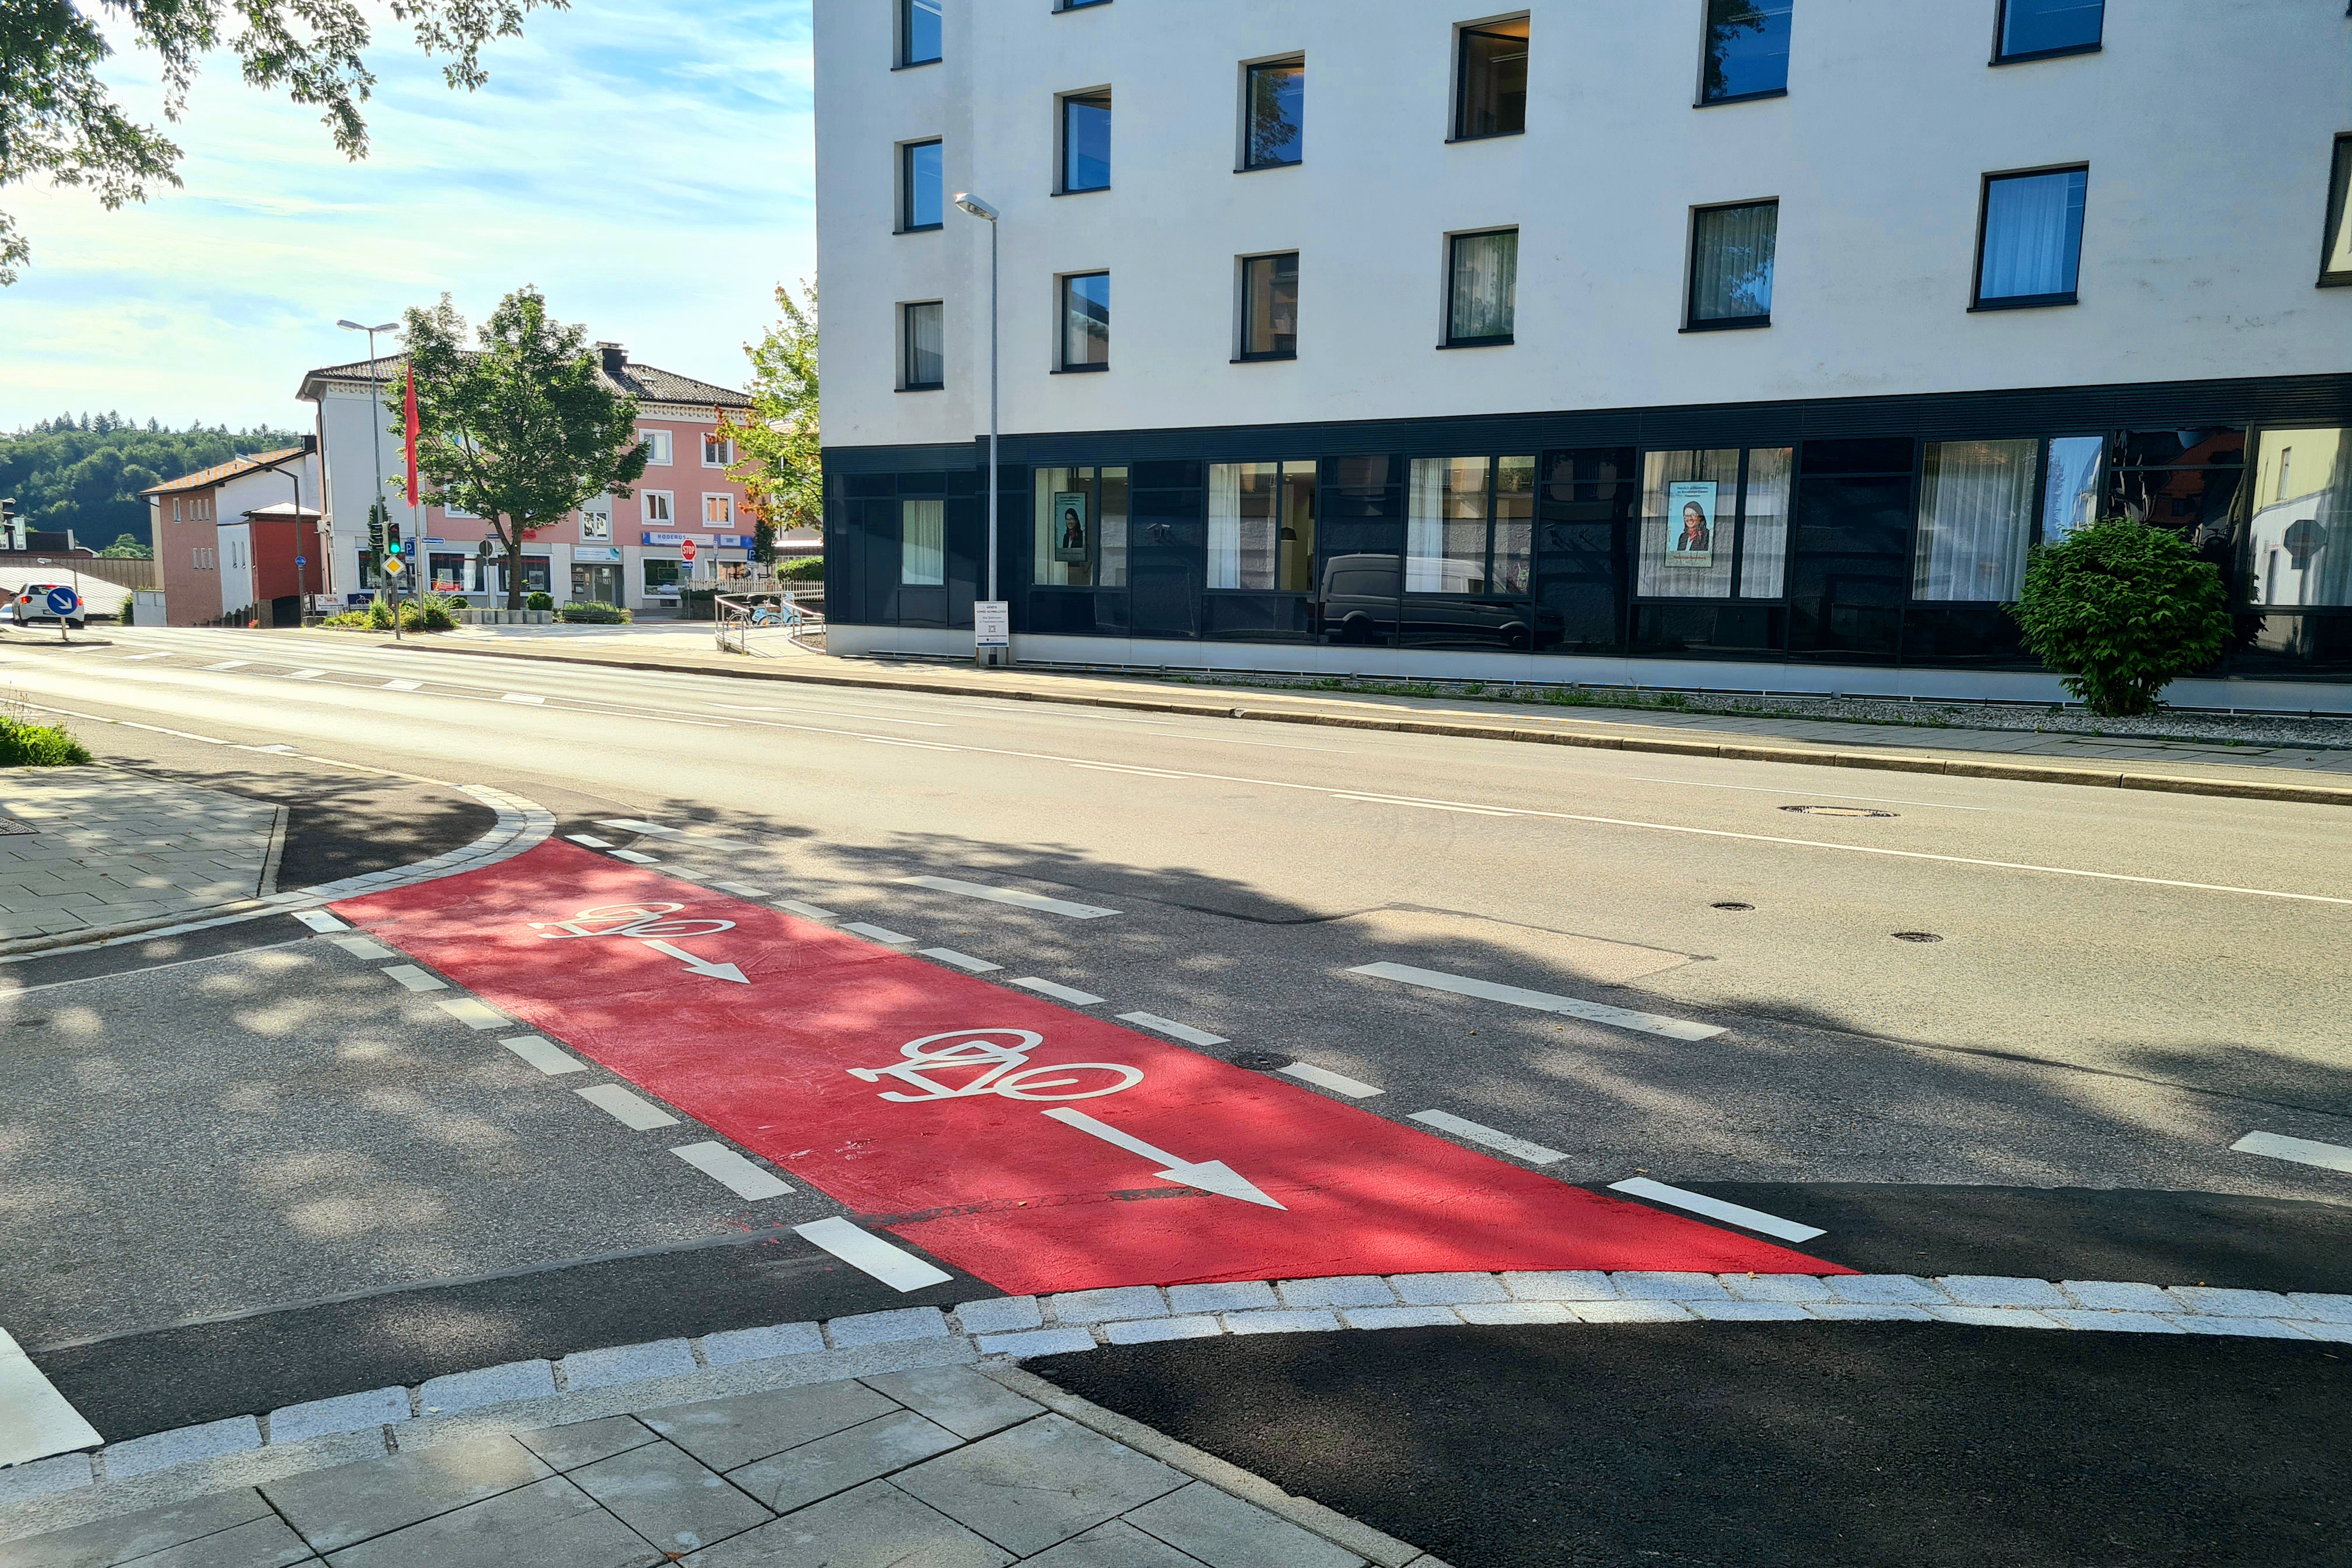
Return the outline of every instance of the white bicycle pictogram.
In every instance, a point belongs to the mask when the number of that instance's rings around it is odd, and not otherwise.
[[[643,940],[686,938],[708,935],[734,929],[736,921],[714,919],[667,920],[686,906],[669,901],[596,907],[584,910],[565,921],[529,921],[530,928],[541,931],[543,938],[621,937]]]
[[[944,1032],[912,1040],[899,1048],[907,1060],[880,1068],[847,1068],[851,1076],[873,1084],[889,1077],[925,1091],[918,1094],[886,1089],[878,1097],[894,1102],[917,1103],[992,1093],[1018,1100],[1067,1100],[1097,1098],[1136,1086],[1145,1077],[1140,1069],[1120,1064],[1080,1062],[1026,1067],[1029,1053],[1044,1043],[1037,1032],[1013,1028],[970,1028]],[[968,1069],[975,1074],[959,1086],[936,1081],[929,1074]],[[983,1037],[1012,1036],[1017,1044],[998,1044]]]

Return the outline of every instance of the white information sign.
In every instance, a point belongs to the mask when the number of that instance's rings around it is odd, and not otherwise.
[[[980,648],[995,647],[1009,648],[1009,603],[1004,601],[976,601],[974,605],[975,646]]]

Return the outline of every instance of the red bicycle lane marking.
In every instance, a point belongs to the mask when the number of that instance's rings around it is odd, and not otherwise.
[[[1009,1293],[1333,1274],[1588,1268],[1829,1274],[1852,1270],[1784,1247],[1559,1182],[1290,1084],[787,915],[551,841],[497,867],[336,905],[335,910],[825,1193],[866,1219]],[[981,1078],[990,1062],[894,1078],[908,1041],[991,1030],[1041,1037],[987,1092],[927,1100],[923,1084],[959,1089]],[[658,906],[654,921],[733,921],[731,930],[662,938],[671,926],[637,922],[645,935],[573,935],[554,925],[597,907]],[[1021,1072],[1078,1062],[1139,1071],[1134,1087],[1076,1100],[1008,1099],[1003,1087],[1047,1094],[1063,1073]],[[1121,1137],[1190,1163],[1221,1163],[1279,1208],[1159,1176],[1163,1162],[1112,1141]],[[702,974],[689,963],[738,965],[748,984]],[[1126,1076],[1108,1069],[1088,1074],[1083,1087],[1109,1086]],[[1044,1113],[1076,1112],[1078,1126]]]

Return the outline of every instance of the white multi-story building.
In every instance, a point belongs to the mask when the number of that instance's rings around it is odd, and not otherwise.
[[[2352,17],[2319,0],[1543,0],[1486,16],[1430,0],[829,0],[816,10],[819,250],[825,293],[829,614],[839,647],[963,650],[983,569],[992,321],[997,332],[1001,584],[1022,658],[1728,687],[2054,694],[2009,617],[2030,544],[2120,510],[2179,529],[2226,574],[2242,616],[2232,653],[2174,700],[2343,706],[2329,689],[2273,684],[2352,675],[2352,474],[2308,471],[2352,422]],[[2289,446],[2312,527],[2257,546],[2248,478]]]

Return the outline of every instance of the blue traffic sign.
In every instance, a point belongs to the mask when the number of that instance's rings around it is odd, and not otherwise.
[[[299,554],[295,559],[296,564],[299,567],[307,565],[307,557]]]
[[[70,587],[59,585],[49,588],[46,597],[46,607],[50,614],[62,617],[72,616],[81,609],[81,599]]]

